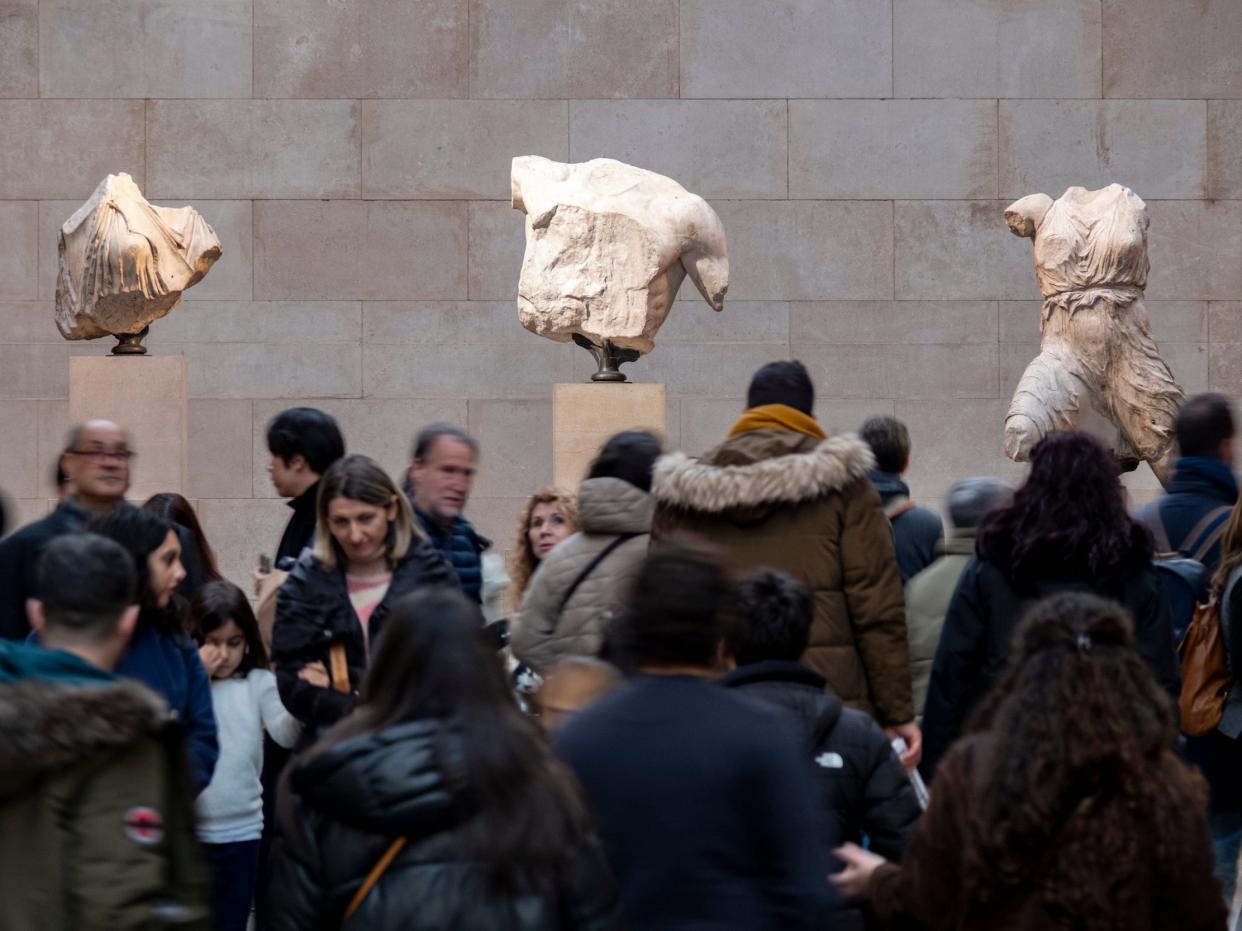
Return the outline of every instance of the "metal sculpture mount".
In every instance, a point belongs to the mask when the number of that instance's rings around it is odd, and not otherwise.
[[[619,366],[650,352],[685,277],[689,276],[711,309],[722,311],[728,284],[727,244],[721,219],[705,201],[666,177],[607,158],[569,165],[533,155],[514,158],[511,177],[513,207],[525,213],[526,246],[518,289],[519,320],[527,330],[559,342],[573,341],[591,352],[598,366],[592,382],[625,382]]]
[[[1171,477],[1175,418],[1184,395],[1153,340],[1143,298],[1149,266],[1147,247],[1148,216],[1144,202],[1128,188],[1112,183],[1096,192],[1072,186],[1056,202],[1044,193],[1026,196],[1007,207],[1004,215],[1013,234],[1033,239],[1036,276],[1043,296],[1040,354],[1029,364],[1015,392],[1005,422],[1005,450],[1012,460],[1025,462],[1032,446],[1050,432],[1083,429],[1093,410],[1115,427],[1114,453],[1122,469],[1131,469],[1146,460],[1163,484]]]
[[[123,173],[107,176],[89,199],[62,226],[58,237],[59,271],[56,293],[56,323],[64,338],[71,340],[93,339],[113,335],[119,342],[112,352],[119,355],[142,355],[147,351],[141,342],[152,322],[166,315],[180,300],[183,292],[201,280],[223,252],[216,233],[193,207],[172,208],[150,205],[130,176]]]

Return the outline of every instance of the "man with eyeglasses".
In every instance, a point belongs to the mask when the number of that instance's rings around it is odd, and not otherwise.
[[[54,538],[81,530],[93,515],[111,511],[123,502],[130,483],[130,465],[133,454],[129,448],[129,436],[126,430],[111,421],[96,420],[74,426],[69,433],[59,463],[72,493],[51,514],[22,528],[0,542],[0,639],[24,640],[29,632],[25,601],[33,596],[36,564],[45,547]]]

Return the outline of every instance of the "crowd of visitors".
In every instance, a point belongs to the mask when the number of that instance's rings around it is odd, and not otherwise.
[[[408,468],[397,478],[347,444],[334,418],[312,407],[283,410],[267,427],[270,479],[293,513],[251,579],[227,580],[190,502],[174,492],[127,504],[133,450],[125,427],[98,420],[73,427],[57,462],[57,509],[0,540],[0,924],[4,929],[592,929],[943,929],[1226,930],[1242,846],[1242,656],[1242,521],[1234,476],[1235,428],[1228,398],[1204,394],[1185,401],[1176,425],[1179,459],[1164,498],[1132,509],[1113,452],[1087,433],[1052,433],[1036,444],[1019,487],[978,475],[946,490],[947,521],[914,501],[903,477],[915,452],[900,420],[873,416],[855,434],[828,435],[815,416],[815,388],[801,363],[780,360],[755,372],[737,420],[716,448],[692,458],[645,431],[620,432],[601,446],[578,489],[541,488],[522,504],[507,568],[465,514],[481,460],[477,440],[452,423],[428,424],[412,438]],[[1179,719],[1205,676],[1215,684],[1208,704]],[[1211,653],[1177,641],[1186,627],[1210,633]]]

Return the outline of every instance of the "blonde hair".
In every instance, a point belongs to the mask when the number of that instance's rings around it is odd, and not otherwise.
[[[387,508],[395,503],[397,510],[395,519],[390,522],[386,543],[386,557],[390,568],[394,568],[407,553],[415,539],[421,538],[422,534],[416,523],[409,502],[385,471],[371,458],[354,453],[336,461],[326,471],[320,481],[316,508],[317,518],[312,555],[328,570],[335,570],[344,560],[338,544],[330,531],[328,520],[328,505],[335,499],[346,498],[379,508]]]
[[[509,598],[512,610],[517,611],[528,584],[539,562],[531,546],[529,536],[529,525],[534,508],[541,504],[554,503],[571,532],[576,532],[579,528],[578,504],[576,495],[561,489],[549,486],[539,489],[528,499],[520,513],[514,545],[509,555],[508,573],[510,577]]]

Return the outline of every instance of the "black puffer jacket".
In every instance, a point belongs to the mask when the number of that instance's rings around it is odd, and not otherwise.
[[[829,852],[847,840],[858,844],[865,832],[873,851],[892,861],[899,861],[913,834],[922,810],[913,789],[883,730],[864,712],[844,708],[840,698],[825,690],[826,680],[812,670],[795,662],[768,661],[740,666],[724,677],[723,684],[748,696],[786,708],[796,716],[808,741],[824,812],[825,849]],[[845,904],[834,910],[831,927],[839,931],[865,928],[863,909]]]
[[[618,893],[599,848],[592,839],[571,855],[554,903],[537,897],[500,897],[489,891],[484,864],[462,859],[455,844],[457,831],[478,813],[466,795],[452,790],[463,777],[450,771],[460,763],[460,736],[436,720],[421,720],[350,738],[317,756],[293,765],[280,798],[281,835],[273,854],[273,869],[263,927],[269,931],[336,931],[355,892],[397,836],[408,841],[351,918],[345,929],[443,931],[480,928],[490,931],[610,931],[621,928]]]
[[[272,644],[272,658],[282,701],[292,714],[306,725],[303,742],[307,744],[354,708],[356,691],[367,669],[366,639],[350,599],[344,569],[327,570],[311,553],[304,553],[278,592]],[[369,642],[375,645],[392,605],[401,597],[427,585],[457,586],[456,577],[431,545],[417,538],[396,568],[386,595],[369,618]],[[320,661],[330,670],[329,648],[338,641],[345,644],[351,694],[314,686],[298,678],[298,672],[306,665]]]

